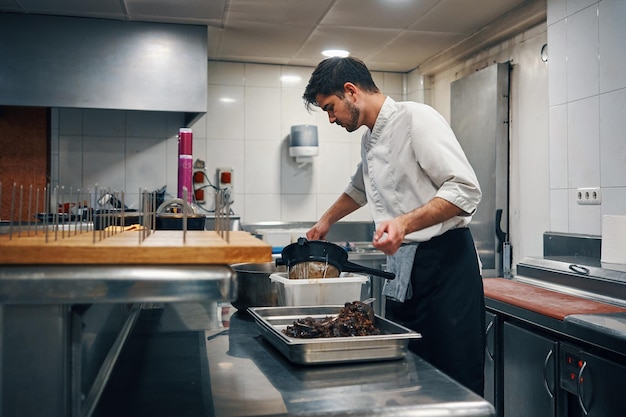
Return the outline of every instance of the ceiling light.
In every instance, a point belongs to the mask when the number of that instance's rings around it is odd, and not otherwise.
[[[345,57],[349,56],[350,52],[346,50],[334,49],[328,49],[330,50],[326,50],[322,51],[322,54],[327,57]]]

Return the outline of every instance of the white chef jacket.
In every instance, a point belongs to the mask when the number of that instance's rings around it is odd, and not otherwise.
[[[397,102],[387,96],[371,132],[369,128],[362,136],[361,149],[361,160],[345,192],[361,206],[368,202],[375,224],[409,212],[423,205],[436,196],[445,199],[471,215],[457,216],[441,223],[405,236],[405,241],[424,242],[451,229],[467,226],[481,199],[481,191],[476,176],[452,130],[444,118],[430,106],[414,102]]]

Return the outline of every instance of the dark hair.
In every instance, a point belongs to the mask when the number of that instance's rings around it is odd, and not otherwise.
[[[344,85],[347,81],[356,85],[364,91],[372,93],[379,93],[380,91],[373,80],[370,72],[364,63],[360,59],[352,57],[331,57],[320,62],[312,74],[303,95],[303,99],[308,110],[310,110],[312,105],[318,106],[316,98],[317,94],[328,95],[334,94],[343,99]]]

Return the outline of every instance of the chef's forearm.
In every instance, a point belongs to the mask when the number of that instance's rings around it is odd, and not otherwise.
[[[344,217],[358,209],[360,205],[346,193],[342,193],[332,206],[324,213],[320,219],[320,221],[331,225],[335,223]]]
[[[446,200],[438,197],[435,197],[426,204],[410,212],[403,215],[398,218],[404,226],[405,231],[405,235],[443,222],[456,216],[467,214],[460,208]]]

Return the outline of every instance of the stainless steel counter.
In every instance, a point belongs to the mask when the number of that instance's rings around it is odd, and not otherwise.
[[[517,265],[517,274],[512,281],[530,285],[587,300],[595,301],[626,308],[626,272],[607,270],[580,262],[580,258],[545,259],[535,258],[526,258]],[[626,361],[626,315],[622,313],[592,314],[569,314],[561,321],[523,308],[486,297],[486,305],[489,309],[545,329],[558,335],[571,343],[582,343],[616,355],[620,363]]]
[[[177,409],[177,415],[230,416],[267,416],[290,415],[333,416],[494,416],[494,409],[488,402],[455,382],[413,354],[404,359],[377,362],[331,365],[294,365],[261,336],[251,316],[244,312],[237,312],[230,317],[228,329],[208,329],[192,332],[160,333],[166,343],[158,346],[148,346],[135,354],[144,357],[143,368],[138,378],[148,390],[164,393],[157,398],[143,393],[141,384],[132,392],[121,390],[129,398],[147,398],[143,403],[135,401],[129,410],[123,397],[107,395],[102,406],[107,415],[149,415],[153,417],[165,416],[169,410]],[[158,373],[157,368],[170,369],[175,366],[176,373],[196,376],[177,381],[174,376],[169,380],[163,380],[161,375],[149,377]],[[146,363],[147,352],[159,352],[158,360]],[[190,348],[198,351],[184,361],[180,359]],[[189,399],[189,392],[196,390],[195,399]],[[125,381],[129,378],[124,374],[116,381]],[[187,394],[168,395],[179,390]],[[168,316],[168,305],[162,316]],[[137,359],[129,358],[128,363],[134,363]],[[151,343],[159,340],[152,335]],[[115,390],[116,379],[111,384]]]
[[[153,303],[208,301],[229,301],[236,288],[235,273],[229,265],[168,265],[156,266],[134,265],[115,266],[109,265],[3,265],[0,270],[0,414],[7,417],[34,415],[56,417],[87,417],[92,415],[111,373],[142,310]]]
[[[608,350],[619,353],[623,355],[626,351],[626,313],[613,313],[611,314],[575,314],[567,316],[564,320],[567,332],[582,340],[592,341],[596,345]]]

